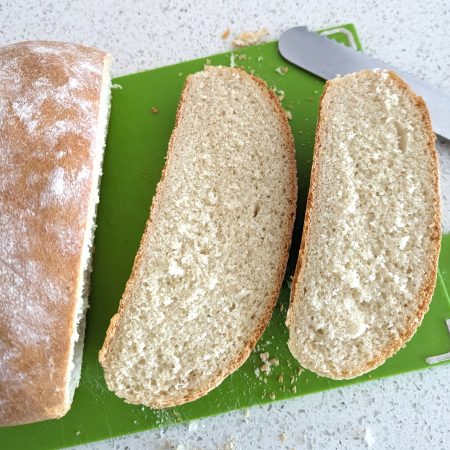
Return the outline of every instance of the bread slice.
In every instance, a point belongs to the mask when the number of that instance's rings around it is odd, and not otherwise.
[[[62,416],[69,410],[80,375],[84,335],[84,323],[89,289],[90,257],[95,226],[95,217],[109,109],[110,87],[110,57],[104,52],[79,45],[43,41],[18,43],[0,48],[0,205],[0,426],[28,423]]]
[[[153,202],[149,220],[117,314],[113,317],[99,358],[109,388],[128,402],[159,408],[177,405],[194,400],[210,391],[245,361],[268,323],[279,293],[286,266],[296,206],[296,170],[293,139],[284,112],[275,96],[262,81],[240,70],[222,67],[207,67],[204,71],[188,77],[178,110],[175,129],[170,139],[167,162]]]
[[[401,348],[414,334],[428,308],[435,285],[441,233],[437,158],[429,115],[423,100],[415,95],[397,75],[391,72],[363,71],[327,82],[321,101],[311,180],[301,246],[291,294],[291,304],[288,312],[289,348],[302,366],[324,376],[337,379],[353,378],[377,367]]]

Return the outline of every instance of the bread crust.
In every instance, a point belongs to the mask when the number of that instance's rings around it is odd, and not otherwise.
[[[286,115],[276,94],[268,88],[264,81],[238,68],[226,68],[221,69],[234,72],[245,78],[250,79],[260,88],[262,93],[272,105],[275,113],[278,117],[288,151],[287,155],[289,168],[291,207],[289,211],[289,224],[286,228],[284,239],[282,262],[279,266],[277,277],[277,281],[268,297],[265,311],[260,322],[250,337],[229,367],[217,373],[215,377],[206,385],[187,395],[183,395],[175,399],[171,397],[166,401],[154,401],[146,405],[155,408],[163,408],[180,405],[200,398],[216,387],[230,374],[240,367],[246,360],[267,326],[278,298],[285,272],[291,240],[293,226],[295,218],[297,195],[297,172],[294,141]],[[172,163],[172,154],[179,127],[183,114],[184,102],[190,87],[191,76],[188,76],[182,93],[175,120],[175,126],[169,142],[166,163],[151,206],[150,214],[133,267],[131,275],[128,281],[117,312],[111,320],[103,346],[99,353],[99,362],[107,371],[106,356],[115,334],[120,325],[123,312],[129,301],[131,285],[139,269],[141,263],[145,257],[142,250],[154,228],[153,224],[157,218],[159,206],[159,200],[165,187],[164,179],[166,171]],[[125,399],[130,403],[141,403],[130,399]]]
[[[16,425],[61,417],[69,410],[71,402],[70,393],[71,362],[80,286],[83,278],[83,253],[90,202],[97,197],[96,184],[93,190],[93,163],[95,159],[95,129],[98,123],[103,74],[108,55],[101,51],[79,45],[46,41],[14,43],[0,49],[0,210],[0,372],[0,426]]]
[[[422,115],[423,125],[427,135],[427,147],[430,158],[433,182],[434,200],[433,234],[432,239],[435,243],[428,257],[428,269],[417,299],[417,310],[416,315],[407,320],[405,330],[400,334],[400,338],[394,341],[389,345],[381,349],[377,356],[361,365],[358,369],[351,371],[343,370],[339,372],[323,371],[304,363],[305,368],[325,377],[333,379],[349,379],[354,378],[370,371],[381,365],[405,345],[413,336],[422,321],[431,301],[435,286],[441,242],[441,219],[439,185],[439,166],[437,154],[435,147],[435,135],[432,129],[430,116],[423,98],[414,94],[408,85],[394,72],[388,71],[389,77],[397,86],[409,96]],[[326,82],[320,101],[310,185],[307,201],[304,224],[300,249],[291,291],[290,302],[286,323],[290,331],[294,321],[293,306],[301,300],[297,292],[298,285],[302,278],[306,260],[306,251],[309,245],[311,216],[314,205],[317,186],[316,181],[321,160],[322,140],[324,136],[324,121],[327,115],[323,100],[332,85],[333,80]],[[303,365],[301,356],[290,336],[288,345],[294,357]],[[372,71],[362,71],[363,74],[368,74]]]

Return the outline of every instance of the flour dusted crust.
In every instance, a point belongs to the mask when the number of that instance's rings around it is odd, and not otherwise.
[[[435,135],[433,131],[429,113],[424,100],[415,94],[405,82],[394,72],[388,71],[388,77],[396,84],[398,88],[406,93],[421,113],[423,124],[427,137],[427,147],[430,159],[433,183],[434,200],[433,235],[434,249],[429,255],[427,263],[428,271],[420,289],[417,301],[417,315],[409,319],[404,332],[400,333],[399,339],[391,342],[389,346],[382,348],[377,356],[359,367],[358,370],[350,371],[343,370],[339,373],[335,372],[323,372],[314,367],[305,367],[323,376],[335,379],[351,379],[373,370],[381,365],[398,351],[412,338],[429,308],[435,286],[441,240],[441,216],[439,198],[439,165],[435,145]],[[321,98],[314,150],[314,156],[301,243],[295,273],[293,279],[290,301],[290,306],[287,316],[286,324],[289,329],[294,323],[294,315],[293,306],[296,302],[301,301],[297,293],[298,286],[302,277],[305,264],[306,252],[310,239],[310,228],[311,216],[314,206],[316,190],[321,188],[316,183],[318,170],[322,163],[321,154],[322,142],[325,138],[324,133],[324,121],[328,116],[328,112],[324,107],[324,102],[322,101],[332,87],[333,80],[326,82]],[[290,348],[295,357],[299,350],[290,344]],[[370,71],[362,71],[361,76],[369,76]]]
[[[66,413],[71,403],[69,383],[72,370],[72,351],[83,276],[82,250],[90,220],[87,216],[90,202],[98,200],[93,162],[98,158],[98,141],[99,105],[105,64],[110,57],[102,51],[74,44],[41,41],[17,43],[0,48],[0,349],[0,425],[13,425],[60,417]]]
[[[286,175],[290,181],[290,191],[288,195],[292,199],[291,208],[288,214],[290,222],[286,227],[285,231],[281,262],[278,269],[277,280],[268,296],[265,300],[266,306],[264,314],[247,342],[242,342],[242,348],[232,363],[220,371],[215,378],[201,388],[189,395],[182,395],[175,398],[171,398],[166,401],[152,402],[146,405],[155,408],[163,408],[175,406],[193,401],[203,396],[216,387],[229,375],[236,370],[245,362],[270,321],[273,309],[277,301],[283,280],[288,257],[296,208],[297,190],[297,172],[295,158],[295,149],[293,137],[285,113],[278,98],[273,91],[269,89],[264,81],[240,69],[234,68],[224,68],[220,70],[234,72],[243,78],[252,80],[259,88],[261,96],[272,105],[273,113],[277,116],[282,130],[287,152],[286,156],[289,164],[289,170]],[[99,353],[99,362],[107,371],[106,360],[116,332],[120,326],[124,310],[130,300],[130,287],[146,254],[142,251],[154,227],[154,222],[158,220],[159,199],[163,190],[168,188],[165,185],[165,173],[172,164],[171,156],[179,125],[182,120],[184,108],[184,102],[190,87],[190,75],[186,81],[177,111],[174,130],[169,143],[166,163],[152,203],[150,214],[134,264],[132,272],[119,305],[118,312],[112,317],[103,346]],[[126,402],[140,404],[138,400],[127,398]],[[205,70],[217,70],[221,68],[206,67]]]

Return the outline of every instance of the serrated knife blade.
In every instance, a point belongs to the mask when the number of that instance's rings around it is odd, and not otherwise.
[[[279,51],[286,60],[316,75],[327,80],[334,78],[339,74],[344,75],[366,69],[386,69],[394,71],[407,82],[416,95],[420,95],[425,101],[430,113],[434,132],[442,138],[450,140],[450,97],[446,95],[427,83],[405,72],[361,52],[355,50],[328,38],[308,30],[307,27],[299,26],[285,31],[280,37],[278,44]]]

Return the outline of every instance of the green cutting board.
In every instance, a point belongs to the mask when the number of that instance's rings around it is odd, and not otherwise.
[[[202,69],[205,64],[230,65],[231,54],[227,53],[119,78],[113,81],[121,86],[113,90],[112,107],[99,203],[90,307],[88,314],[82,375],[71,410],[63,419],[0,429],[0,449],[48,449],[74,445],[199,418],[253,405],[315,392],[426,367],[425,357],[450,351],[450,339],[444,320],[450,317],[450,305],[446,287],[450,290],[450,276],[444,263],[450,258],[450,234],[443,238],[438,281],[430,310],[418,332],[406,347],[375,371],[351,381],[332,381],[302,370],[289,352],[287,345],[287,329],[284,325],[290,290],[285,281],[271,322],[252,355],[242,367],[206,396],[196,401],[179,407],[161,410],[129,405],[108,391],[97,358],[110,319],[116,310],[135,257],[157,183],[160,177],[180,95],[186,76]],[[283,60],[278,54],[277,42],[234,51],[235,65],[251,70],[274,88],[285,93],[283,105],[292,115],[291,125],[296,144],[299,184],[298,214],[286,280],[291,275],[297,255],[309,180],[318,107],[324,82]],[[352,25],[347,25],[328,32],[330,37],[359,48],[359,42]],[[261,352],[267,352],[280,361],[268,376],[258,375]],[[284,76],[276,70],[280,67],[289,67]],[[157,108],[159,113],[152,113],[151,108]]]

